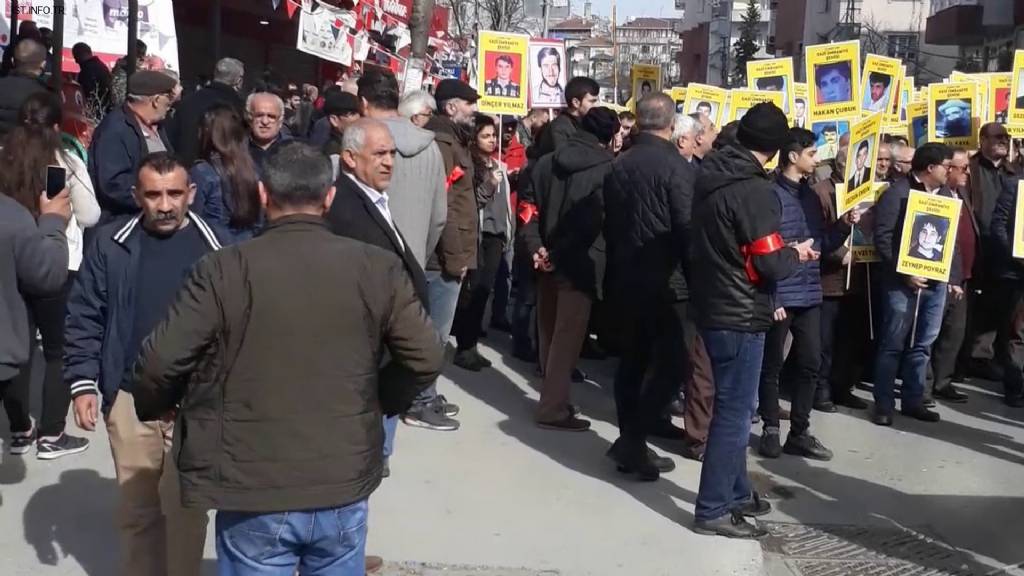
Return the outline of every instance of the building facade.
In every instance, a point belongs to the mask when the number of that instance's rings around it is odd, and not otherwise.
[[[747,0],[677,0],[676,7],[684,10],[680,28],[682,34],[683,48],[678,58],[682,82],[698,82],[728,87],[733,67],[733,46],[738,39],[748,4]],[[770,33],[772,13],[776,3],[772,0],[756,0],[760,11],[760,19],[755,41],[761,49],[755,57],[766,58],[774,55],[766,49],[771,42]],[[793,1],[785,0],[781,3]]]
[[[617,27],[617,36],[619,55],[619,64],[628,74],[628,69],[634,64],[654,64],[661,66],[663,83],[666,87],[680,82],[679,65],[679,55],[682,49],[681,20],[676,18],[663,18],[637,17]]]
[[[1024,0],[933,0],[926,27],[925,39],[931,44],[946,46],[957,51],[957,69],[966,72],[1004,72],[1012,70],[1014,49],[1024,46]]]

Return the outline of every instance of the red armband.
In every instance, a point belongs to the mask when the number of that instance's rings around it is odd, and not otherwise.
[[[775,252],[785,247],[785,244],[780,234],[776,232],[756,240],[747,245],[739,247],[741,254],[745,259],[745,267],[748,278],[755,285],[759,283],[760,279],[753,265],[753,257],[765,255]]]
[[[535,204],[523,201],[519,203],[517,212],[519,221],[524,225],[528,224],[533,218],[539,214],[539,211]]]
[[[465,175],[465,171],[459,166],[455,166],[452,171],[448,176],[446,180],[446,191],[449,191],[452,185],[462,177]]]

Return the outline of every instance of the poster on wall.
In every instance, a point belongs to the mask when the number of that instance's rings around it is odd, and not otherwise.
[[[528,51],[529,37],[525,35],[481,30],[478,37],[478,59],[477,90],[481,97],[478,103],[478,110],[484,113],[522,115],[527,114]]]
[[[65,0],[65,7],[63,68],[64,72],[78,72],[78,67],[71,54],[71,47],[78,42],[89,44],[94,54],[110,67],[127,53],[128,35],[128,2],[119,0]],[[172,0],[140,0],[138,16],[138,38],[146,43],[149,55],[160,60],[164,67],[173,70],[180,70],[179,65],[178,49]],[[53,0],[21,0],[19,4],[20,20],[32,20],[41,28],[53,28]],[[4,0],[4,14],[0,21],[0,53],[10,40],[10,0]]]
[[[564,42],[560,40],[536,39],[531,39],[529,43],[529,104],[531,108],[560,108],[565,106],[564,88],[567,82],[567,71]]]
[[[300,11],[296,49],[329,61],[348,66],[353,63],[353,50],[352,39],[347,30],[355,25],[355,16],[353,12],[341,10],[324,4],[313,2],[309,11],[304,8]]]

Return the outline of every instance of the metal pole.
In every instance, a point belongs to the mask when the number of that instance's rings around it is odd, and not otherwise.
[[[619,87],[619,76],[620,72],[619,63],[619,55],[617,37],[616,4],[616,0],[611,0],[611,28],[613,47],[613,104],[618,105]]]
[[[53,0],[53,19],[52,50],[50,58],[51,72],[50,84],[56,94],[61,94],[63,78],[62,73],[64,28],[65,12],[65,0]]]
[[[11,14],[10,37],[9,48],[13,48],[18,40],[18,16],[20,11],[19,0],[11,0]]]
[[[547,39],[549,31],[549,4],[548,0],[542,0],[541,7],[542,5],[543,26],[542,37]]]
[[[137,65],[138,55],[137,45],[138,35],[138,20],[139,4],[138,0],[129,0],[128,28],[127,65],[127,74],[129,78],[135,73]]]
[[[212,0],[210,4],[209,23],[210,32],[212,40],[212,53],[215,62],[220,60],[222,52],[222,20],[221,0]]]

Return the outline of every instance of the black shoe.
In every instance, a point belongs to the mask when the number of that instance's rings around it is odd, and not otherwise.
[[[922,405],[920,406],[914,407],[907,409],[902,409],[901,413],[905,416],[924,422],[938,422],[941,420],[939,413],[929,410]]]
[[[654,453],[649,448],[629,446],[621,438],[616,440],[606,454],[610,458],[616,463],[617,471],[624,474],[637,474],[637,480],[651,482],[659,480],[661,471],[657,462],[649,456]],[[669,459],[664,459],[669,460],[672,470],[675,464]]]
[[[893,418],[891,414],[886,413],[874,412],[871,417],[871,421],[875,424],[879,426],[893,426]]]
[[[57,440],[53,441],[39,440],[36,445],[37,449],[37,459],[42,460],[53,460],[64,456],[71,455],[83,452],[88,448],[90,443],[88,439],[73,436],[66,434],[62,434]]]
[[[782,450],[787,454],[823,461],[830,461],[833,457],[833,452],[822,445],[819,440],[809,433],[805,432],[803,434],[795,435],[790,433]]]
[[[766,426],[763,430],[760,440],[758,450],[759,454],[767,458],[779,458],[782,452],[780,444],[780,433],[778,428]]]
[[[571,381],[575,383],[581,383],[587,381],[587,374],[579,368],[574,368],[571,375]]]
[[[12,433],[11,442],[9,448],[10,455],[23,455],[29,452],[35,443],[37,429],[34,424],[28,432],[18,432]]]
[[[669,411],[672,416],[683,417],[685,416],[685,400],[682,398],[677,398],[671,402],[669,407]]]
[[[849,391],[837,394],[833,394],[832,399],[834,404],[857,410],[867,409],[869,405],[867,402],[859,398]]]
[[[929,395],[924,395],[920,404],[926,408],[934,408],[937,404],[934,398]]]
[[[671,458],[659,456],[654,450],[648,447],[647,450],[647,458],[653,463],[660,473],[668,473],[673,471],[677,467]]]
[[[838,411],[836,405],[830,400],[819,400],[814,402],[813,409],[821,412],[830,413],[834,413]]]
[[[757,517],[765,515],[771,512],[772,508],[770,503],[762,499],[756,491],[752,491],[751,495],[752,497],[750,501],[739,507],[739,510],[742,515],[746,517]]]
[[[934,390],[933,395],[934,397],[951,403],[962,404],[968,402],[969,396],[956,388],[952,383],[948,385]]]
[[[470,349],[457,351],[454,358],[453,363],[461,368],[468,370],[477,372],[492,366],[491,362],[478,353],[475,347]]]
[[[555,421],[537,422],[538,427],[551,430],[578,432],[583,432],[589,430],[591,425],[590,421],[576,417],[568,414],[565,418]]]
[[[510,322],[506,319],[492,319],[490,323],[490,328],[503,332],[508,333],[512,333],[512,326]]]
[[[460,411],[460,407],[457,404],[449,403],[444,395],[438,395],[437,400],[441,403],[442,407],[442,411],[445,416],[452,418],[458,415]]]
[[[536,363],[538,360],[538,355],[536,351],[530,350],[517,350],[519,349],[513,351],[513,357],[521,361],[528,363]]]
[[[686,459],[703,462],[705,448],[705,444],[698,444],[688,439],[683,445],[678,453]]]
[[[696,520],[693,529],[695,533],[705,535],[715,535],[740,539],[754,539],[766,536],[769,532],[749,522],[745,519],[741,512],[737,510],[713,520]]]
[[[659,419],[649,431],[649,435],[658,438],[669,440],[682,440],[686,437],[684,429],[674,425],[670,419]]]
[[[418,427],[439,431],[453,431],[458,430],[460,426],[459,422],[445,415],[443,404],[436,400],[424,406],[415,406],[402,416],[402,421],[408,425]]]

